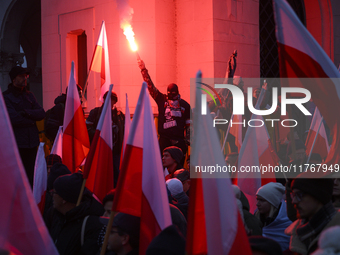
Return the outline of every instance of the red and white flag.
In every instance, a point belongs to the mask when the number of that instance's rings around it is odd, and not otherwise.
[[[70,75],[67,95],[66,97],[66,101],[64,118],[64,122],[63,124],[64,130],[62,142],[62,156],[63,164],[65,164],[72,173],[76,171],[83,161],[89,152],[90,144],[87,129],[81,104],[74,75],[74,63],[72,60],[72,65]]]
[[[308,134],[306,141],[306,154],[309,155],[311,151],[312,146],[315,140],[314,148],[313,149],[312,153],[317,153],[321,155],[322,159],[325,159],[327,156],[329,151],[329,147],[328,140],[324,125],[322,122],[322,117],[317,107],[314,112],[314,114]],[[319,128],[319,132],[318,131]]]
[[[50,254],[57,255],[58,253],[46,227],[38,208],[26,175],[17,147],[10,121],[2,95],[0,90],[0,141],[1,139],[0,148],[0,199],[1,203],[0,218],[0,249],[11,251],[15,254],[40,255]]]
[[[101,81],[101,88],[100,101],[103,101],[103,97],[105,93],[109,90],[109,86],[111,83],[110,72],[109,59],[108,46],[106,30],[105,25],[105,21],[102,21],[102,23],[99,35],[96,46],[94,51],[89,70],[92,71],[100,73]]]
[[[228,173],[224,172],[201,173],[191,179],[192,183],[190,190],[190,201],[188,215],[188,225],[186,251],[188,255],[209,254],[222,254],[237,255],[241,254],[248,255],[252,254],[241,216],[238,209]],[[213,121],[210,114],[205,115],[201,115],[199,105],[201,105],[201,90],[197,88],[196,104],[194,118],[194,124],[195,136],[193,140],[193,144],[191,160],[191,167],[197,170],[197,166],[216,166],[225,167],[225,162],[220,147],[218,136],[212,125]],[[197,81],[201,76],[200,70],[197,75]]]
[[[131,125],[130,110],[129,111],[128,97],[126,93],[126,106],[125,119],[124,136],[122,147],[121,160],[121,164],[124,156],[125,148],[129,133]]]
[[[54,154],[59,155],[62,159],[62,147],[63,127],[61,126],[59,126],[58,132],[52,146],[51,153],[49,154]]]
[[[171,221],[170,211],[162,165],[161,157],[150,100],[147,90],[147,85],[144,81],[140,94],[126,145],[122,166],[113,204],[112,211],[117,211],[140,217],[141,217],[141,222],[139,254],[144,254],[151,240],[165,228],[172,224]]]
[[[229,133],[233,135],[235,138],[235,144],[238,148],[238,152],[239,154],[242,144],[242,115],[233,115],[232,120],[233,121],[229,124],[230,126]],[[237,124],[232,124],[232,123],[236,123]]]
[[[33,194],[36,202],[41,213],[43,214],[45,205],[45,199],[47,187],[47,167],[45,157],[44,147],[44,143],[40,143],[37,153],[36,159],[35,162],[34,174],[33,189]]]
[[[338,109],[340,109],[340,75],[338,70],[321,47],[300,21],[293,10],[285,0],[273,0],[276,25],[276,34],[278,45],[280,68],[280,76],[283,78],[314,78],[308,80],[308,83],[301,85],[310,91],[312,99],[318,108],[321,114],[324,118],[332,133],[333,137],[332,145],[325,163],[334,164],[340,162],[340,119],[338,115]],[[327,81],[318,79],[319,78],[333,78]]]
[[[237,184],[242,192],[243,192],[249,201],[250,211],[252,214],[256,208],[256,191],[262,186],[270,182],[276,182],[275,174],[274,171],[269,172],[269,166],[274,167],[279,165],[279,159],[274,150],[265,124],[260,127],[255,127],[249,126],[246,133],[238,158],[238,169],[247,167],[253,170],[259,170],[259,172],[237,172]],[[253,114],[251,119],[255,122],[262,121],[264,124],[263,118],[264,117]],[[265,166],[268,171],[264,172]],[[264,171],[262,175],[262,170]]]
[[[106,98],[97,126],[91,146],[90,151],[88,155],[86,160],[84,169],[83,178],[86,179],[86,187],[98,197],[102,201],[108,192],[114,188],[113,175],[113,161],[112,146],[113,148],[112,139],[112,118],[111,101],[111,97],[112,85],[109,89],[109,92]]]

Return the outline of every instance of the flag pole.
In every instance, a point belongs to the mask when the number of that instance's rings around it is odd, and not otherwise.
[[[82,185],[81,188],[77,202],[76,206],[78,206],[80,204],[83,194],[85,188],[86,180],[87,179],[83,179]]]
[[[85,98],[85,96],[84,98],[85,94],[86,89],[87,91],[88,82],[91,71],[91,69],[90,69],[85,82],[84,88],[82,92],[82,97],[83,103]]]
[[[107,245],[108,241],[109,235],[111,231],[112,226],[114,217],[115,216],[115,212],[111,212],[110,219],[109,217],[109,222],[106,228],[106,231],[104,239],[101,250],[100,255],[105,255]]]
[[[225,146],[228,134],[229,134],[230,128],[230,123],[229,123],[226,133],[224,141],[222,148],[222,150],[221,150],[224,156],[223,150],[224,151]],[[232,120],[234,115],[232,114],[231,118],[229,119]]]
[[[309,155],[306,163],[308,165],[309,162],[312,154],[312,152],[314,148],[317,138],[318,135],[322,124],[323,122],[323,116],[320,121],[320,123],[314,139]]]

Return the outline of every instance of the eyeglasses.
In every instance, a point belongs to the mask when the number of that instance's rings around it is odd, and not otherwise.
[[[293,202],[294,198],[296,198],[296,201],[299,202],[301,201],[305,193],[300,191],[296,192],[294,192],[290,193],[290,195]]]

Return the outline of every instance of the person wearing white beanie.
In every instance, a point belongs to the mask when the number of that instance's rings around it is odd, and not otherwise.
[[[167,179],[166,184],[172,196],[175,196],[180,193],[183,192],[183,186],[181,181],[176,178],[173,178],[168,180]]]
[[[189,201],[189,198],[183,190],[183,186],[182,182],[178,179],[177,178],[173,178],[166,181],[166,183],[167,187],[170,192],[173,199],[172,204],[173,204],[182,212],[185,217],[186,218],[187,218],[187,214]]]
[[[285,192],[285,188],[281,183],[277,183],[271,182],[259,188],[256,194],[257,196],[261,196],[263,198],[276,208],[278,208],[280,204],[282,199]]]
[[[264,237],[271,238],[276,241],[281,245],[282,251],[288,250],[289,246],[290,237],[284,234],[284,231],[292,222],[288,219],[286,209],[286,204],[283,198],[285,191],[285,187],[280,183],[270,182],[259,188],[256,194],[257,201],[256,205],[258,209],[255,214],[261,221],[263,225],[262,231]]]

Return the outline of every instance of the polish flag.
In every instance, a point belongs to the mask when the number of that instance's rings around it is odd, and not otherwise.
[[[338,109],[340,109],[340,76],[339,72],[331,60],[309,32],[303,25],[298,18],[287,2],[283,0],[273,0],[276,25],[276,35],[278,44],[280,65],[280,74],[282,78],[310,78],[307,83],[300,83],[300,87],[304,87],[310,91],[312,99],[318,108],[321,114],[324,118],[332,133],[333,137],[332,145],[325,163],[334,164],[340,162],[340,120],[338,116]],[[317,78],[334,78],[326,81]],[[293,87],[295,84],[287,84]]]
[[[235,138],[235,144],[238,148],[238,151],[239,153],[242,145],[242,126],[243,128],[242,121],[242,115],[233,115],[232,120],[233,121],[229,124],[230,126],[229,133],[233,135]],[[236,123],[238,124],[233,124]]]
[[[46,254],[57,255],[58,253],[46,227],[36,203],[23,166],[20,157],[12,129],[11,124],[2,95],[0,90],[0,141],[1,139],[0,148],[0,199],[1,203],[0,218],[0,249],[11,251],[16,254],[29,254],[44,255]]]
[[[188,255],[209,254],[226,254],[233,255],[246,254],[252,254],[241,216],[238,209],[228,173],[215,173],[212,174],[208,173],[201,173],[191,179],[192,183],[190,190],[190,201],[188,215],[188,225],[186,251]],[[226,166],[221,151],[218,136],[212,125],[213,120],[210,114],[205,115],[201,115],[200,111],[200,107],[195,107],[194,124],[195,136],[193,140],[193,144],[191,160],[191,166],[215,166],[213,165]],[[201,90],[197,89],[196,93],[196,106],[201,105]],[[201,75],[200,70],[197,75],[197,83],[199,87]]]
[[[165,228],[172,224],[171,219],[169,205],[164,177],[160,151],[149,96],[147,90],[147,84],[144,82],[141,90],[128,138],[126,145],[121,171],[116,190],[116,194],[113,204],[112,211],[117,211],[141,217],[141,222],[139,254],[145,254],[147,248],[151,240]]]
[[[316,139],[312,153],[319,153],[324,160],[327,156],[329,151],[329,146],[324,124],[320,122],[322,122],[322,118],[320,113],[318,109],[316,108],[314,112],[314,114],[308,134],[306,141],[306,154],[309,155],[316,135],[319,129],[319,132],[316,138]]]
[[[64,130],[62,142],[62,154],[63,164],[65,164],[72,173],[76,171],[83,161],[87,155],[89,151],[90,144],[88,134],[82,109],[75,79],[74,74],[74,63],[72,60],[72,64],[69,82],[65,108],[64,122],[63,124]]]
[[[113,163],[112,146],[113,148],[112,139],[112,129],[111,96],[112,86],[110,86],[108,95],[107,95],[97,126],[91,146],[89,154],[88,154],[84,169],[83,178],[86,179],[86,187],[98,197],[102,201],[108,192],[114,188],[113,181]]]
[[[41,213],[43,214],[45,205],[45,199],[47,187],[47,167],[45,157],[44,147],[44,143],[40,143],[37,154],[35,162],[34,172],[33,193],[36,202]]]
[[[262,166],[269,166],[274,167],[280,165],[279,159],[272,145],[266,125],[264,123],[263,117],[253,114],[250,121],[250,122],[257,127],[250,126],[248,127],[238,158],[238,170],[242,167],[257,167],[261,172],[237,172],[237,184],[242,192],[245,194],[249,202],[250,208],[250,212],[254,213],[256,206],[256,191],[262,186],[270,182],[276,182],[275,172],[266,172],[262,174]],[[256,104],[255,109],[259,109],[265,94],[265,89],[262,89]],[[258,126],[261,122],[263,126]]]
[[[120,162],[122,163],[125,150],[126,144],[128,137],[131,125],[130,110],[129,111],[128,97],[126,93],[126,107],[125,120],[124,137],[122,147],[121,160]]]
[[[259,127],[248,127],[243,144],[240,151],[238,159],[238,170],[241,167],[257,167],[270,166],[274,167],[279,165],[279,159],[276,153],[273,148],[267,129],[265,125]],[[270,182],[276,182],[275,173],[271,172],[267,172],[263,174],[260,172],[251,172],[247,173],[243,172],[237,172],[237,184],[242,192],[244,193],[247,198],[249,202],[250,208],[250,212],[253,213],[256,208],[256,193],[259,188],[264,185]],[[260,116],[253,114],[251,119],[258,119],[264,122],[262,116]]]
[[[101,88],[100,101],[103,101],[103,97],[105,93],[109,90],[109,86],[111,83],[110,72],[109,59],[108,46],[106,30],[105,25],[105,21],[102,21],[102,23],[97,43],[94,51],[89,70],[92,71],[100,73],[101,79]]]
[[[56,136],[56,140],[55,138],[51,151],[51,153],[49,154],[54,154],[59,155],[62,159],[62,147],[63,127],[61,126],[59,126],[58,132]]]

